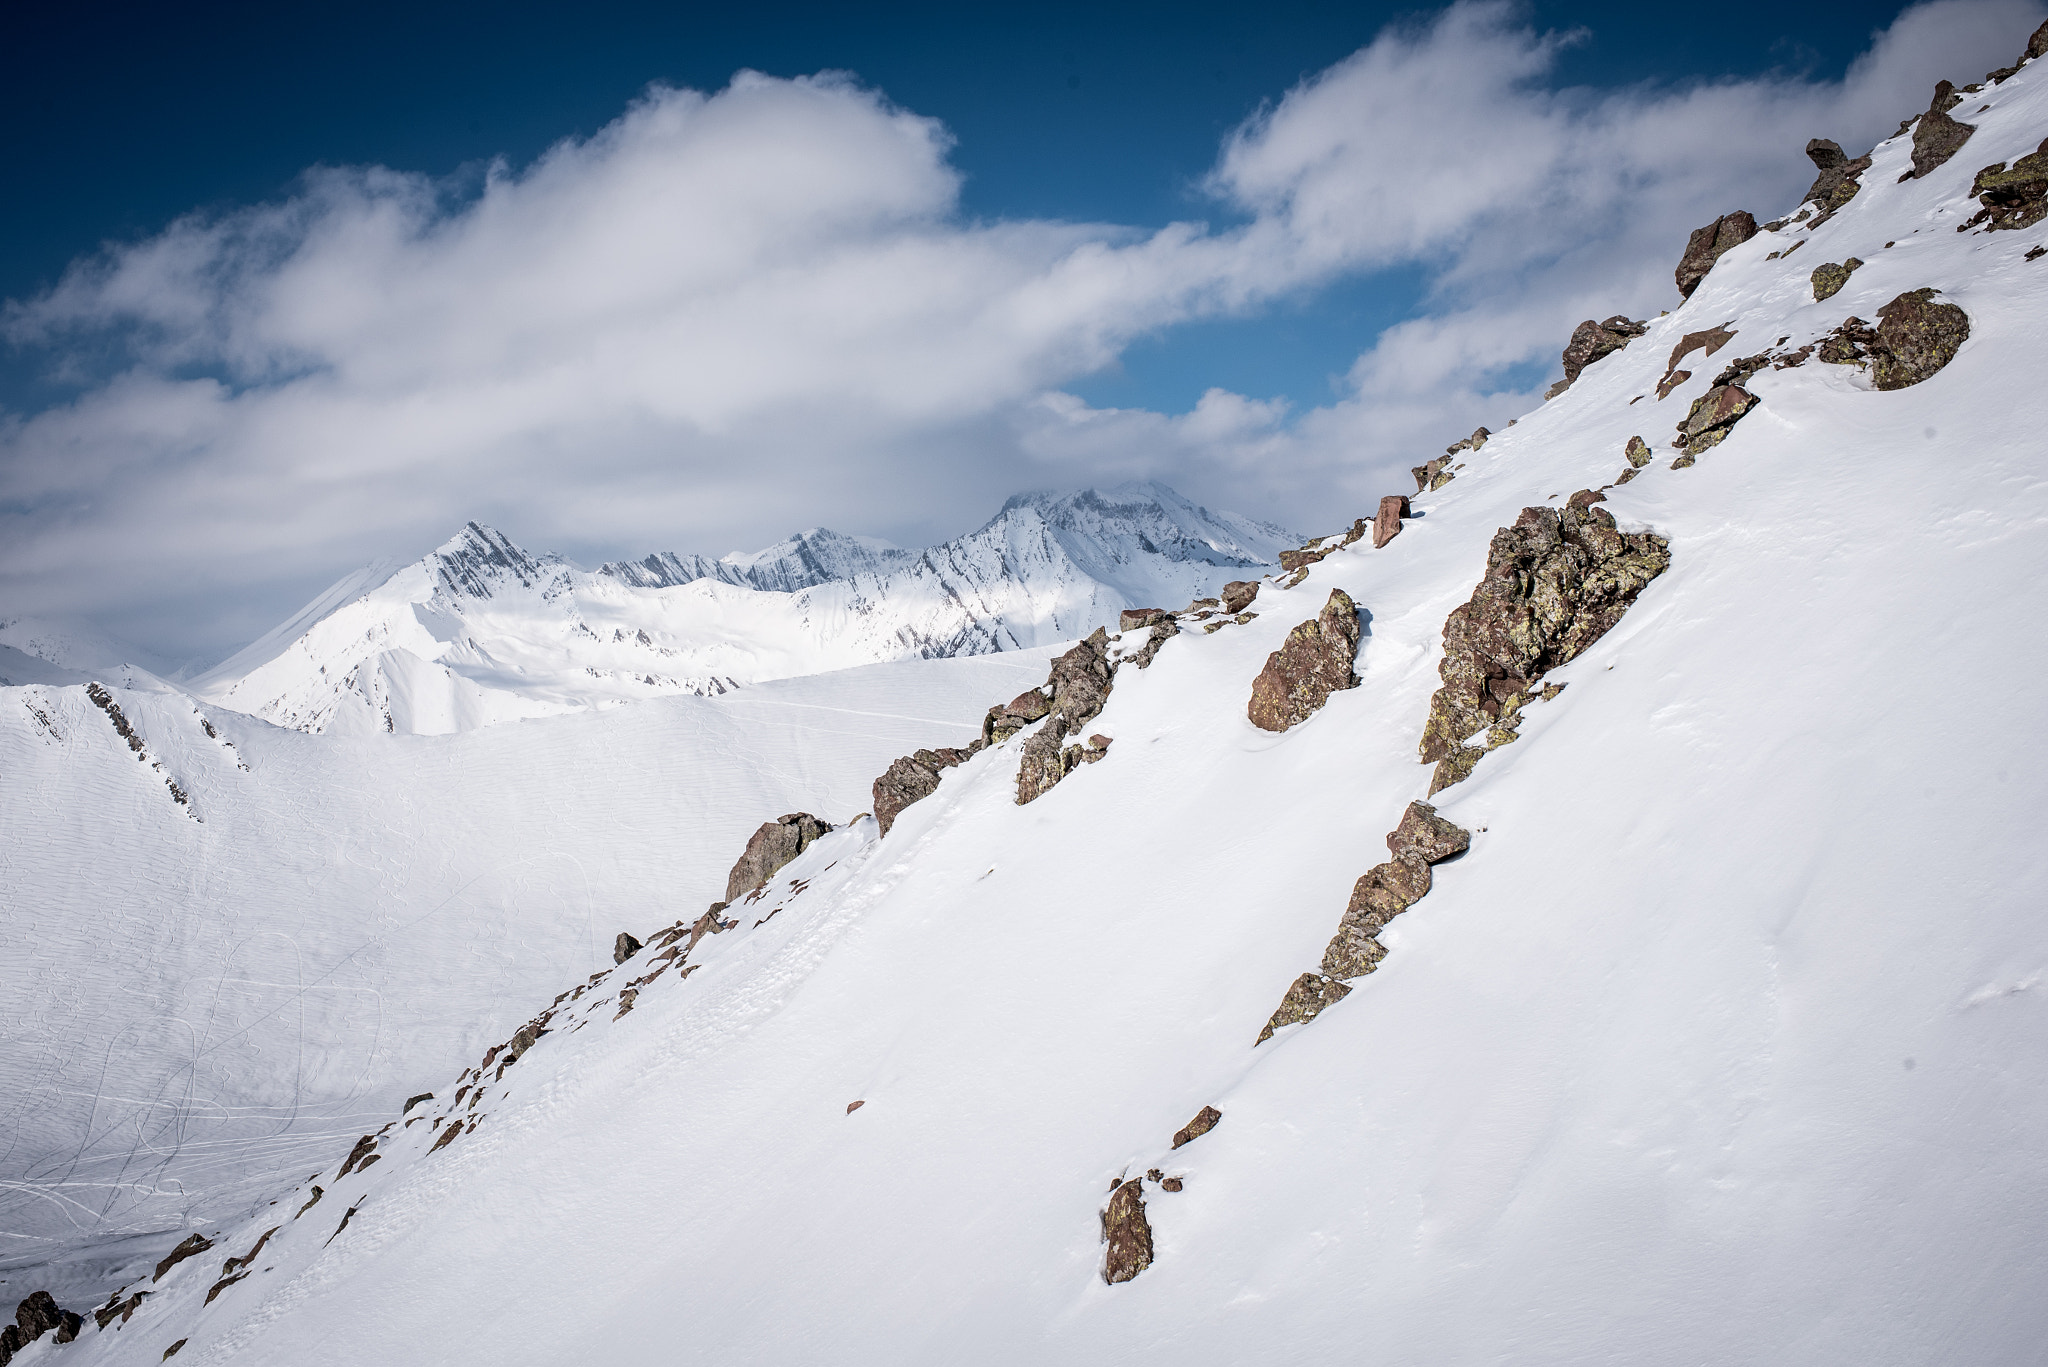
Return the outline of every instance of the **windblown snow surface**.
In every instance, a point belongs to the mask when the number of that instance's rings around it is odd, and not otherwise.
[[[1255,602],[1256,621],[1170,640],[1147,671],[1124,666],[1094,730],[1113,746],[1028,807],[1012,801],[1020,738],[975,755],[879,839],[867,822],[822,839],[700,945],[617,1015],[622,984],[653,970],[648,951],[564,1004],[534,1048],[500,1076],[447,1068],[419,1109],[376,1116],[378,1164],[337,1177],[350,1136],[280,1176],[269,1204],[203,1227],[216,1245],[153,1283],[140,1256],[93,1289],[150,1289],[133,1316],[29,1361],[252,1363],[1849,1363],[2032,1362],[2048,1329],[2048,943],[2047,748],[2028,708],[2048,658],[2030,602],[2048,567],[2046,264],[2022,259],[2048,230],[1957,234],[1974,168],[2031,150],[2048,129],[2048,72],[2040,63],[1955,111],[1979,130],[1948,166],[1903,185],[1907,139],[1881,144],[1859,195],[1789,259],[1811,223],[1762,234],[1724,256],[1691,299],[1476,454],[1385,550],[1360,541]],[[1474,843],[1383,936],[1392,953],[1341,1004],[1252,1047],[1288,982],[1316,962],[1356,879],[1429,775],[1415,757],[1446,615],[1472,591],[1496,528],[1615,476],[1636,433],[1660,455],[1605,505],[1623,524],[1668,536],[1673,565],[1598,644],[1551,677],[1570,685],[1438,802]],[[1804,342],[1923,285],[1969,311],[1972,335],[1945,371],[1896,393],[1819,361],[1755,377],[1762,404],[1691,469],[1670,469],[1669,435],[1712,368],[1660,402],[1653,390],[1680,335],[1726,322],[1740,334],[1727,355]],[[1370,615],[1357,686],[1284,735],[1252,729],[1244,705],[1262,662],[1340,586]],[[1144,1186],[1157,1260],[1132,1282],[1104,1284],[1098,1217],[1113,1181],[1158,1166],[1185,1189]],[[723,894],[705,859],[665,904],[605,909],[643,934]],[[82,917],[57,972],[99,973],[110,908]],[[1810,268],[1854,254],[1868,262],[1833,299],[1812,302]],[[490,734],[508,766],[565,722]],[[576,857],[588,827],[566,818],[531,847]],[[1179,1151],[1169,1137],[1205,1104],[1222,1122]],[[245,1278],[207,1295],[273,1226]],[[569,962],[529,1011],[583,982]],[[460,975],[444,974],[445,1011],[467,1015]],[[108,842],[139,818],[110,812]]]
[[[418,563],[373,565],[340,581],[289,621],[197,680],[192,688],[210,701],[301,730],[443,734],[509,720],[681,693],[718,694],[740,685],[904,658],[970,655],[1053,644],[1115,621],[1126,606],[1172,608],[1273,567],[1277,551],[1299,539],[1282,528],[1198,506],[1161,484],[1134,484],[1064,495],[1020,495],[978,531],[919,552],[816,528],[761,552],[713,559],[668,553],[584,572],[557,555],[529,554],[495,529],[473,523]]]

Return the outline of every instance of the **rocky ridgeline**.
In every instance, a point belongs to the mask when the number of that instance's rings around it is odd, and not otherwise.
[[[84,1318],[78,1313],[62,1309],[47,1291],[37,1291],[19,1302],[15,1314],[15,1322],[0,1330],[0,1367],[5,1367],[17,1353],[47,1333],[53,1334],[52,1343],[65,1344],[76,1340]]]
[[[1308,719],[1335,692],[1356,687],[1359,681],[1353,671],[1360,638],[1358,608],[1343,590],[1333,588],[1320,615],[1293,628],[1280,649],[1270,654],[1263,670],[1255,677],[1246,713],[1253,725],[1270,732],[1284,732]]]

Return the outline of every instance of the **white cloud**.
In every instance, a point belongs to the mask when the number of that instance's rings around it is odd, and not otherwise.
[[[11,339],[75,370],[113,347],[122,369],[69,404],[0,425],[0,593],[27,609],[95,612],[118,627],[228,647],[325,579],[377,553],[417,553],[467,516],[498,520],[522,540],[577,549],[722,548],[819,520],[858,531],[954,533],[1020,485],[1159,475],[1214,503],[1320,526],[1334,501],[1367,506],[1405,466],[1529,400],[1495,392],[1515,367],[1553,356],[1579,317],[1663,306],[1684,232],[1728,207],[1785,208],[1811,174],[1798,150],[1812,133],[1865,145],[1921,106],[1937,76],[1969,77],[2015,53],[2038,14],[2032,0],[1940,0],[1902,16],[1838,84],[1782,76],[1671,89],[1555,90],[1548,79],[1563,38],[1535,33],[1505,4],[1464,4],[1381,38],[1283,97],[1225,141],[1208,188],[1250,221],[1235,230],[964,220],[946,130],[840,75],[788,81],[744,73],[717,94],[655,89],[600,133],[467,187],[380,169],[313,171],[290,201],[188,220],[75,267],[56,290],[7,311]],[[1306,411],[1213,390],[1187,415],[1091,410],[1059,387],[1113,363],[1130,341],[1188,319],[1245,310],[1349,272],[1422,266],[1432,283],[1423,314],[1368,342],[1338,402]]]

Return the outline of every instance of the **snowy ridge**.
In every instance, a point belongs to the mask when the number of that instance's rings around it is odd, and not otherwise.
[[[1172,606],[1213,593],[1227,580],[1263,573],[1297,537],[1281,528],[1198,507],[1161,484],[1015,498],[983,529],[919,553],[816,528],[757,554],[708,559],[668,553],[587,573],[555,555],[531,555],[494,529],[473,523],[419,563],[373,566],[342,581],[289,621],[194,682],[194,691],[211,701],[297,730],[434,734],[666,695],[722,693],[735,686],[904,658],[979,654],[1042,645],[1084,634],[1131,606]]]
[[[751,899],[704,909],[725,885],[700,873],[660,908],[612,908],[646,946],[618,968],[562,973],[402,1113],[398,1103],[334,1139],[320,1168],[273,1166],[272,1202],[112,1256],[90,1293],[119,1313],[47,1360],[92,1364],[447,1362],[1041,1364],[1386,1362],[1439,1364],[2024,1362],[2046,1335],[2048,975],[2038,814],[2048,809],[2048,737],[2011,721],[2012,682],[2048,674],[2048,643],[2014,617],[2048,572],[2048,391],[2048,228],[1966,232],[1976,168],[2032,151],[2048,133],[2048,63],[2037,61],[1954,110],[1976,130],[1960,157],[1909,181],[1909,135],[1881,143],[1854,199],[1731,247],[1688,300],[1456,466],[1384,548],[1357,539],[1259,592],[1249,617],[1188,622],[1142,670],[1126,662],[1091,729],[1099,756],[1023,807],[1015,783],[1029,730],[966,757],[881,838],[862,820],[819,840]],[[1386,832],[1430,781],[1417,753],[1449,614],[1471,596],[1498,528],[1600,490],[1617,524],[1668,538],[1671,562],[1612,629],[1545,679],[1563,685],[1435,803],[1473,838],[1421,902],[1379,931],[1388,957],[1316,1018],[1253,1044],[1283,990],[1317,959]],[[1754,409],[1684,465],[1671,435],[1733,359],[1797,352],[1919,289],[1968,313],[1969,339],[1919,384],[1878,391],[1867,369],[1815,359],[1750,372]],[[1338,588],[1364,609],[1355,683],[1282,734],[1246,720],[1252,678]],[[1125,1179],[1140,1184],[1154,1260],[1131,1282],[1104,1283],[1102,1209]],[[526,746],[653,707],[383,747]],[[1657,395],[1681,338],[1725,325],[1730,350]],[[1020,507],[1013,550],[1058,543],[1043,512]],[[1864,261],[1838,295],[1815,300],[1814,266]],[[211,1246],[152,1282],[154,1261],[192,1232]],[[1185,1146],[1173,1135],[1205,1106],[1221,1120]]]

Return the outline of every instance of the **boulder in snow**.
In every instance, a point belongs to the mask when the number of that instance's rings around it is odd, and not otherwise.
[[[1631,437],[1625,448],[1625,457],[1633,469],[1641,469],[1650,463],[1652,456],[1650,449],[1639,434]]]
[[[1815,220],[1816,226],[1851,200],[1860,189],[1860,175],[1871,166],[1871,159],[1868,155],[1852,160],[1847,158],[1842,148],[1831,140],[1815,138],[1808,143],[1805,153],[1817,167],[1817,176],[1801,202],[1815,204],[1819,217]]]
[[[1418,800],[1409,804],[1396,828],[1386,838],[1387,848],[1395,859],[1415,858],[1431,865],[1442,862],[1465,852],[1470,846],[1471,833],[1438,815],[1434,807]],[[1421,892],[1428,891],[1426,882]]]
[[[881,834],[885,836],[904,809],[936,791],[943,769],[957,766],[980,748],[978,741],[972,748],[919,749],[913,755],[897,758],[872,785],[872,809]],[[1026,696],[1042,697],[1034,692]]]
[[[1950,362],[1970,333],[1970,320],[1962,307],[1934,302],[1935,289],[1925,288],[1902,294],[1878,310],[1879,320],[1872,353],[1874,385],[1881,390],[1895,390],[1915,385],[1931,377]]]
[[[1102,1237],[1108,1246],[1103,1271],[1105,1281],[1112,1285],[1131,1280],[1151,1265],[1153,1258],[1152,1232],[1146,1217],[1141,1181],[1134,1179],[1120,1183],[1112,1193],[1108,1205],[1101,1213]]]
[[[627,932],[621,931],[616,937],[614,947],[614,964],[621,964],[641,950],[643,943]]]
[[[1961,98],[1952,82],[1943,80],[1938,83],[1930,106],[1914,126],[1911,170],[1900,177],[1901,181],[1922,178],[1944,164],[1956,154],[1975,131],[1975,126],[1961,123],[1950,117],[1947,111],[1960,102]]]
[[[1383,496],[1373,523],[1373,544],[1375,549],[1381,549],[1401,531],[1403,519],[1410,515],[1409,499],[1404,495],[1395,494]]]
[[[1825,263],[1813,269],[1810,279],[1815,302],[1821,302],[1839,292],[1848,281],[1852,273],[1864,264],[1860,259],[1852,256],[1842,263]]]
[[[1157,608],[1133,608],[1122,610],[1119,615],[1119,632],[1130,631],[1150,626],[1170,615],[1166,610]]]
[[[1985,223],[1993,230],[2015,230],[2029,228],[2048,216],[2048,138],[2044,138],[2036,151],[2021,157],[2009,166],[2003,161],[1981,169],[1973,181],[1971,192],[1983,207],[1970,220],[1959,226],[1958,232]]]
[[[1222,1113],[1212,1105],[1205,1105],[1184,1127],[1175,1133],[1171,1147],[1176,1150],[1209,1132],[1222,1119]]]
[[[182,1261],[205,1251],[213,1246],[213,1241],[198,1233],[193,1233],[181,1242],[163,1259],[156,1266],[152,1281],[160,1281],[175,1266]]]
[[[808,813],[799,812],[786,814],[758,828],[730,872],[725,901],[731,903],[760,887],[781,868],[793,860],[814,841],[834,828],[829,823]]]
[[[1324,705],[1331,693],[1355,687],[1359,681],[1352,672],[1360,636],[1356,605],[1342,590],[1333,589],[1320,615],[1294,628],[1254,681],[1246,713],[1253,724],[1267,731],[1283,732],[1305,720]]]
[[[1254,1045],[1263,1043],[1281,1028],[1310,1020],[1349,994],[1351,989],[1347,984],[1319,973],[1304,973],[1292,984],[1256,1040]]]
[[[1680,262],[1675,271],[1675,279],[1681,295],[1689,298],[1721,255],[1753,237],[1758,230],[1754,216],[1747,211],[1735,211],[1692,233]]]
[[[1242,613],[1257,596],[1260,586],[1257,581],[1233,581],[1225,585],[1222,591],[1220,600],[1222,611],[1228,614]]]
[[[1678,429],[1678,441],[1687,455],[1695,457],[1725,439],[1733,425],[1749,412],[1757,403],[1756,397],[1738,384],[1728,383],[1715,386],[1693,404]]]
[[[1564,377],[1567,384],[1574,382],[1586,367],[1610,354],[1626,347],[1631,340],[1644,334],[1648,330],[1644,324],[1632,321],[1622,315],[1616,315],[1604,321],[1586,320],[1575,329],[1562,355]],[[1451,454],[1459,448],[1453,446]]]

